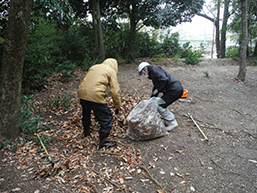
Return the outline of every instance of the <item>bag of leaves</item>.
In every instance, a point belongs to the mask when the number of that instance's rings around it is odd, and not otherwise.
[[[162,121],[157,109],[158,103],[158,99],[160,98],[154,97],[153,97],[148,100],[142,100],[138,105],[134,107],[130,113],[127,118],[128,124],[128,128],[126,132],[126,136],[133,140],[147,140],[156,138],[164,136],[168,134],[168,132],[164,129],[165,127],[163,121]]]

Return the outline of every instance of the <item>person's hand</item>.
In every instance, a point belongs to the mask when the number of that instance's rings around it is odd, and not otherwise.
[[[156,90],[153,90],[151,97],[157,97],[159,93],[158,90],[159,89],[154,89]]]
[[[118,107],[115,111],[115,115],[118,115],[119,113],[119,109]]]

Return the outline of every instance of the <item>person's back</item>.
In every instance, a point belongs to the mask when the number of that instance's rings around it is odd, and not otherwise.
[[[80,85],[78,91],[78,97],[81,99],[98,103],[106,103],[105,98],[108,87],[110,87],[111,94],[113,98],[116,107],[119,108],[120,104],[120,93],[119,95],[120,89],[118,83],[116,74],[117,74],[118,69],[117,65],[117,61],[114,59],[106,59],[103,63],[94,65],[95,66],[90,67],[86,75]]]

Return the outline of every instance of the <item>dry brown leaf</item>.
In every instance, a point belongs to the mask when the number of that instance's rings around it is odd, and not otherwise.
[[[159,189],[160,190],[156,190],[156,193],[165,193],[163,190]]]

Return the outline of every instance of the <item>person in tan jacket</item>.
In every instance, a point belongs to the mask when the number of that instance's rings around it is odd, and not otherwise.
[[[100,64],[97,64],[90,67],[87,73],[82,81],[79,86],[78,92],[78,96],[80,100],[80,104],[82,105],[82,122],[84,130],[84,138],[91,134],[92,129],[90,128],[91,124],[91,109],[95,116],[101,127],[100,128],[99,135],[100,137],[99,148],[106,147],[112,147],[117,145],[114,141],[109,141],[108,138],[113,122],[113,116],[105,100],[106,96],[106,92],[109,87],[111,96],[113,100],[114,106],[116,108],[115,113],[117,115],[121,106],[120,89],[117,78],[118,66],[117,59],[109,58],[105,60]]]

